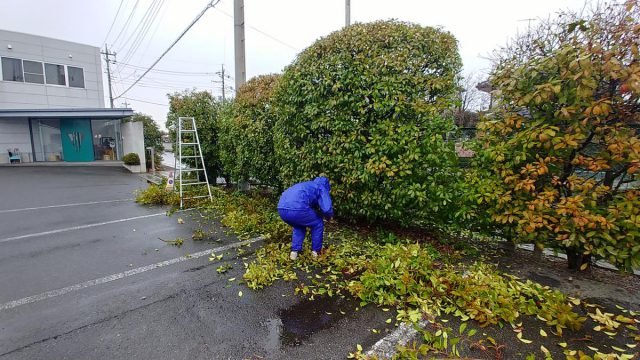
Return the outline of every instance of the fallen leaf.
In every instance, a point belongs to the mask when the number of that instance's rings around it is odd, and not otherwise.
[[[567,347],[567,343],[565,342],[561,342],[557,344],[563,348],[566,348]]]
[[[184,224],[184,220],[182,218],[178,218],[177,220],[178,224]]]
[[[530,340],[522,338],[522,334],[520,331],[517,335],[517,338],[522,342],[526,344],[532,343],[532,340]]]
[[[388,324],[392,322],[392,319],[390,318],[385,321],[387,324]]]
[[[242,297],[243,296],[243,292],[241,291],[239,291],[238,294],[239,297]]]
[[[539,332],[542,337],[547,337],[547,333],[542,329],[541,328]]]
[[[227,280],[231,282],[236,280],[236,278],[234,277]]]

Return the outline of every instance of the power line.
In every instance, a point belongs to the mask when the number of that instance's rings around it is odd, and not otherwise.
[[[206,75],[215,75],[218,73],[212,72],[202,72],[182,71],[162,69],[152,69],[153,72],[160,73],[167,75],[199,75],[197,76]],[[138,70],[143,70],[147,68],[135,65],[121,62],[118,62],[122,67],[135,69]]]
[[[103,43],[106,43],[106,41],[110,34],[114,26],[120,11],[122,6],[124,2],[124,0],[121,0],[116,13],[112,22],[112,23],[104,40]]]
[[[126,62],[133,58],[133,57],[138,50],[148,34],[152,26],[155,22],[160,11],[160,10],[164,4],[164,0],[157,2],[154,1],[148,10],[145,14],[140,25],[136,29],[141,26],[140,30],[137,35],[134,39],[129,48],[123,60]]]
[[[126,99],[129,100],[136,101],[144,103],[168,107],[170,105],[166,104],[158,103],[146,100],[144,100],[132,98],[127,97]]]
[[[178,37],[160,56],[139,78],[122,93],[116,97],[116,99],[122,96],[130,90],[134,86],[145,76],[150,72],[153,68],[179,41],[197,22],[206,12],[210,8],[214,7],[221,0],[211,0],[207,5],[201,12],[191,23]]]
[[[111,44],[112,48],[115,43],[117,43],[120,38],[120,37],[125,30],[129,27],[129,24],[131,24],[131,20],[136,12],[136,9],[140,0],[136,0],[136,4],[133,4],[133,9],[131,9],[131,14],[130,12],[129,16],[125,22],[124,25],[116,37],[116,38]]]
[[[245,23],[246,26],[270,39],[271,39],[279,43],[296,51],[300,51],[301,49],[295,46],[289,44],[253,26],[246,24]],[[216,10],[227,16],[231,18],[234,16],[228,13],[223,10],[216,8]]]

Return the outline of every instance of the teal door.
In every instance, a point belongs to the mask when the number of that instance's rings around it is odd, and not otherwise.
[[[94,156],[91,126],[91,121],[87,119],[61,119],[60,123],[62,143],[64,161],[71,162],[88,162],[94,160]]]

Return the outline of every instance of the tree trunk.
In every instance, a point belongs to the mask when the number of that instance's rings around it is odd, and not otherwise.
[[[580,271],[588,269],[590,266],[592,256],[589,254],[586,255],[581,251],[574,248],[567,248],[566,251],[568,264],[568,268],[572,270]],[[586,267],[582,268],[585,263]]]
[[[543,251],[544,247],[540,244],[534,243],[533,255],[534,259],[539,260],[541,260],[543,257]]]

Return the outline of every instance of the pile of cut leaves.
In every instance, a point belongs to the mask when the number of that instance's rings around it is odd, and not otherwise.
[[[204,209],[203,213],[220,218],[223,224],[242,237],[264,235],[272,240],[256,252],[256,258],[246,265],[244,280],[249,288],[258,290],[280,280],[295,282],[295,293],[313,299],[320,297],[353,297],[360,300],[360,306],[377,306],[385,309],[396,308],[396,322],[427,323],[419,331],[421,335],[419,342],[399,347],[396,359],[473,356],[478,358],[577,359],[639,359],[640,339],[640,313],[639,309],[608,308],[566,295],[549,287],[499,271],[492,265],[466,259],[464,251],[442,253],[427,242],[415,238],[403,239],[386,231],[365,232],[346,226],[332,226],[325,234],[325,248],[319,259],[312,259],[307,247],[295,263],[289,260],[289,227],[280,220],[275,208],[275,198],[270,195],[231,193],[216,188],[213,204]],[[367,359],[359,344],[350,358]]]

